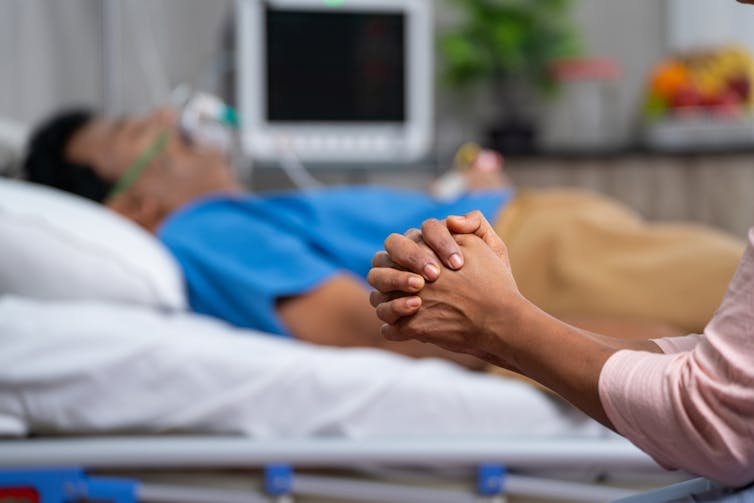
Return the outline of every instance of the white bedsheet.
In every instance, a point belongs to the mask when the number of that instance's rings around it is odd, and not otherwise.
[[[15,436],[52,433],[174,432],[241,433],[260,438],[319,436],[362,438],[403,435],[426,436],[506,435],[592,437],[607,435],[604,428],[544,394],[519,382],[463,371],[453,365],[435,360],[416,361],[377,351],[317,347],[244,330],[233,329],[220,322],[187,313],[166,314],[139,307],[88,302],[52,302],[5,297],[0,302],[0,434]]]

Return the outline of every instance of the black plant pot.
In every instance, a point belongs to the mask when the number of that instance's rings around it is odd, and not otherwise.
[[[521,154],[530,154],[536,152],[538,136],[536,127],[532,123],[522,120],[509,120],[491,125],[487,131],[487,140],[490,147],[500,152],[504,155]]]

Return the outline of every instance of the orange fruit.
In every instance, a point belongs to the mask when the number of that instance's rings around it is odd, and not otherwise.
[[[662,63],[655,68],[650,79],[650,87],[654,94],[668,100],[670,100],[676,93],[680,89],[690,85],[691,81],[689,73],[685,66],[679,62],[671,60]]]

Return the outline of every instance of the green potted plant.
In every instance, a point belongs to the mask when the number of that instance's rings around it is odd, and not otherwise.
[[[498,119],[488,128],[489,145],[509,153],[530,151],[534,147],[536,134],[533,119],[526,112],[524,103],[530,103],[538,96],[550,94],[556,90],[557,83],[551,70],[554,62],[561,59],[575,57],[581,53],[580,36],[570,20],[571,0],[445,0],[457,10],[457,21],[441,32],[439,43],[443,60],[442,71],[444,79],[452,88],[458,89],[486,87],[491,92]]]

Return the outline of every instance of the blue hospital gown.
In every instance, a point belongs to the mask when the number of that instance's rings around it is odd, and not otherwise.
[[[289,335],[277,315],[275,307],[277,299],[307,292],[344,270],[365,279],[374,253],[383,248],[384,239],[392,232],[401,233],[430,217],[443,218],[450,214],[462,214],[478,208],[491,222],[512,194],[510,190],[496,190],[476,192],[451,201],[438,201],[421,192],[364,186],[256,194],[213,196],[193,203],[172,214],[158,230],[158,236],[176,258],[184,273],[190,306],[194,311],[223,319],[235,325],[281,335]]]

